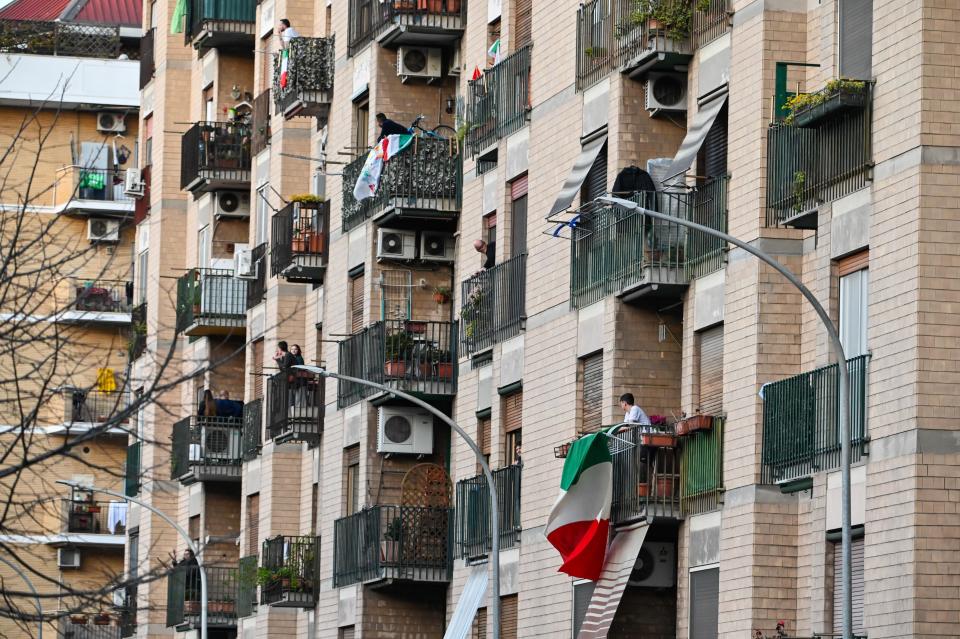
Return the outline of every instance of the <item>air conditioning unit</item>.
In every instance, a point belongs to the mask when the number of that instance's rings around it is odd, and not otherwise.
[[[673,587],[675,580],[675,547],[674,543],[656,542],[645,542],[641,549],[633,569],[628,579],[628,585],[642,587]]]
[[[240,278],[255,278],[257,275],[257,267],[252,258],[252,249],[250,249],[248,244],[241,244],[237,243],[234,249],[234,262],[233,269],[235,277]]]
[[[433,419],[431,414],[426,411],[406,406],[385,406],[379,408],[378,416],[379,420],[377,444],[377,453],[426,454],[433,454]]]
[[[75,548],[69,548],[65,547],[58,549],[58,566],[61,568],[80,568],[81,562],[81,558],[80,551]]]
[[[442,77],[442,52],[440,48],[417,47],[406,47],[402,46],[398,48],[397,61],[397,75],[403,79],[410,78],[438,79]]]
[[[125,173],[124,190],[124,194],[131,197],[143,197],[145,193],[145,186],[142,177],[141,170],[137,168],[128,168]]]
[[[242,429],[234,426],[214,426],[208,425],[203,427],[204,458],[209,459],[236,460],[240,458]]]
[[[217,217],[242,218],[247,218],[250,214],[250,193],[230,191],[226,191],[215,194],[215,213]]]
[[[120,224],[118,220],[92,218],[88,220],[88,229],[87,238],[92,242],[119,242],[119,232]]]
[[[453,262],[455,258],[455,241],[452,234],[439,232],[422,232],[420,238],[420,259],[424,261],[445,262]]]
[[[416,244],[416,232],[382,228],[378,230],[377,258],[405,260],[411,260],[415,258]]]
[[[682,73],[650,73],[647,77],[645,95],[646,109],[654,113],[662,111],[683,112],[687,110],[687,75]]]
[[[116,133],[122,133],[126,131],[124,114],[120,113],[106,112],[101,112],[97,114],[97,130],[101,132]]]

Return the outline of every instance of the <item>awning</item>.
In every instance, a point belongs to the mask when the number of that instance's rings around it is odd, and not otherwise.
[[[571,172],[566,180],[558,197],[547,216],[548,219],[555,215],[568,209],[577,196],[590,169],[607,139],[607,135],[602,135],[584,145],[574,164]]]
[[[727,99],[725,92],[700,108],[694,117],[685,137],[667,172],[665,181],[669,181],[690,169],[710,129]]]
[[[474,567],[466,582],[448,626],[444,635],[444,639],[466,639],[469,635],[474,618],[486,591],[488,578],[487,571],[488,565],[484,563]]]
[[[578,635],[578,639],[602,639],[606,637],[615,615],[628,580],[636,562],[649,526],[645,522],[633,528],[619,531],[608,549],[607,556],[600,578],[597,582]]]

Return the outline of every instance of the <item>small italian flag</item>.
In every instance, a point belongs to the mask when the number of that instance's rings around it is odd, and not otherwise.
[[[612,496],[612,461],[606,432],[598,432],[581,438],[573,443],[564,464],[561,485],[561,492],[550,514],[546,527],[545,534],[548,540],[561,554],[563,563],[559,570],[573,577],[596,581],[600,576],[604,564],[609,534],[609,520]]]
[[[281,88],[286,88],[288,81],[289,52],[289,49],[284,49],[281,54],[280,79],[279,81]]]

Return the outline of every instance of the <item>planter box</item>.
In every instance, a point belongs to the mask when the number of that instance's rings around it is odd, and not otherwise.
[[[825,101],[817,105],[793,113],[793,126],[804,127],[812,125],[832,115],[840,114],[845,111],[863,109],[867,102],[867,92],[866,87],[861,91],[855,92],[841,90],[828,97]]]
[[[695,415],[695,416],[683,419],[677,423],[676,430],[678,436],[687,436],[699,431],[708,431],[712,429],[713,421],[713,417],[709,415]]]
[[[641,436],[641,442],[643,446],[652,447],[669,447],[671,448],[676,446],[676,438],[673,434],[659,433],[643,433]]]

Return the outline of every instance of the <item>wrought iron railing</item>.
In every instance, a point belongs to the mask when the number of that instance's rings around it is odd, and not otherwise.
[[[193,473],[193,479],[235,479],[239,477],[239,467],[243,459],[242,450],[243,423],[241,417],[225,417],[191,416],[176,422],[173,427],[171,457],[171,477],[175,479],[181,478],[189,473]],[[197,467],[201,467],[198,473]]]
[[[66,499],[65,504],[66,521],[65,526],[66,532],[75,533],[112,535],[123,535],[126,531],[128,506],[127,502],[121,501],[77,501]]]
[[[453,528],[453,508],[381,505],[367,508],[334,522],[334,587],[340,587],[355,583],[387,578],[415,581],[445,582],[450,580],[452,572],[452,552],[450,540]]]
[[[767,131],[767,226],[776,226],[816,209],[821,203],[835,200],[865,187],[871,178],[872,166],[872,83],[865,83],[863,106],[840,109],[829,115],[807,125],[801,120],[790,123],[780,120],[773,122]],[[830,98],[825,98],[824,104],[830,103]]]
[[[0,20],[0,53],[72,56],[116,59],[121,51],[120,29],[116,26],[99,26],[60,22],[50,22],[26,20]]]
[[[128,417],[124,413],[129,408],[130,398],[128,390],[105,391],[71,388],[63,389],[64,404],[64,419],[68,424],[77,423],[105,423],[114,421],[123,422],[128,421]]]
[[[127,496],[135,496],[140,492],[141,478],[141,442],[137,441],[127,447],[124,482],[124,494]]]
[[[247,281],[246,292],[246,310],[250,310],[259,304],[265,299],[266,291],[267,251],[268,247],[266,243],[262,243],[253,248],[251,252],[251,261],[255,276]]]
[[[446,31],[461,30],[465,27],[467,0],[350,0],[349,9],[349,27],[348,54],[352,56],[370,42],[388,26],[393,24],[415,26],[419,29],[433,29]]]
[[[155,72],[155,55],[154,51],[155,45],[155,38],[156,28],[151,28],[144,33],[140,40],[139,85],[141,91],[152,79]]]
[[[344,230],[348,230],[386,210],[415,209],[419,217],[451,217],[460,212],[462,192],[462,160],[456,140],[418,137],[412,141],[411,145],[384,164],[377,190],[373,197],[357,201],[354,197],[354,186],[366,159],[365,153],[344,168],[342,186],[343,190],[342,225]]]
[[[360,378],[408,391],[413,391],[427,395],[453,395],[456,391],[457,365],[457,323],[413,320],[388,320],[374,323],[360,332],[339,343],[338,370],[344,375]],[[341,409],[377,392],[367,386],[340,380],[338,384],[338,405]]]
[[[246,183],[250,181],[251,158],[251,128],[249,124],[226,122],[197,122],[182,136],[181,173],[181,189],[192,190],[205,181],[224,183]]]
[[[271,91],[268,87],[256,97],[253,102],[251,112],[251,154],[255,156],[265,149],[270,143],[272,134],[271,127]]]
[[[235,278],[232,270],[199,268],[190,270],[177,281],[177,313],[176,330],[181,333],[194,325],[204,325],[241,328],[245,325],[246,313],[247,280]]]
[[[286,52],[276,57],[274,66],[273,95],[276,105],[276,112],[289,118],[298,115],[314,116],[326,118],[332,98],[334,79],[335,45],[334,38],[315,38],[299,37],[289,41]],[[287,72],[282,72],[285,63]]]
[[[194,38],[202,33],[211,34],[231,34],[241,36],[253,36],[255,32],[256,14],[256,4],[250,0],[188,0],[185,24],[185,43],[190,44]]]
[[[72,306],[76,311],[99,312],[131,313],[133,305],[133,282],[118,280],[73,280],[72,293],[73,293]]]
[[[58,170],[53,196],[55,206],[77,206],[79,200],[88,201],[123,203],[123,207],[128,207],[133,203],[133,199],[124,193],[125,187],[124,182],[125,174],[123,170],[116,169],[97,168],[75,165],[68,165]]]
[[[293,280],[322,282],[322,276],[328,262],[330,202],[311,204],[292,202],[275,214],[272,220],[271,247],[271,271],[273,275]]]
[[[109,613],[101,618],[98,614],[74,615],[61,619],[59,623],[59,630],[57,637],[64,639],[120,639],[128,635],[122,634],[123,630],[120,619]]]
[[[251,616],[257,608],[257,589],[258,555],[254,555],[240,558],[238,572],[238,588],[236,604],[236,613],[238,618]]]
[[[460,318],[462,350],[466,353],[477,352],[516,335],[522,330],[526,318],[525,303],[526,253],[515,256],[489,269],[483,270],[462,282],[462,305]]]
[[[194,565],[179,565],[168,576],[167,607],[166,626],[171,627],[185,626],[199,627],[201,612],[201,588],[199,567]],[[237,618],[238,567],[204,566],[207,583],[207,622],[209,626],[235,626]]]
[[[324,407],[324,378],[316,374],[305,371],[288,370],[280,372],[268,378],[267,393],[267,438],[282,441],[305,441],[312,444],[318,444],[323,431]]]
[[[467,97],[467,144],[473,156],[498,140],[524,127],[531,107],[530,86],[530,74],[532,45],[526,45],[508,56],[477,80],[468,82]]]
[[[839,431],[839,371],[836,363],[765,385],[763,389],[763,483],[773,483],[802,478],[817,472],[839,467],[841,463],[841,441]],[[866,424],[867,409],[866,402],[868,382],[867,375],[870,355],[862,355],[848,360],[847,365],[851,380],[850,415],[851,461],[856,463],[863,457],[868,440]]]
[[[283,605],[312,608],[315,604],[320,588],[320,550],[319,537],[305,536],[296,537],[284,536],[277,536],[264,541],[261,558],[261,604]]]
[[[242,454],[242,459],[248,461],[256,458],[259,453],[262,442],[262,399],[255,399],[244,404],[243,415]]]
[[[490,492],[484,475],[481,474],[458,482],[456,488],[456,542],[459,556],[466,559],[484,556],[490,552],[492,543],[490,523]],[[498,511],[498,520],[501,549],[512,547],[520,543],[521,524],[520,517],[521,465],[512,465],[493,471],[493,475],[497,493]]]
[[[128,350],[130,361],[138,359],[146,351],[147,341],[147,326],[146,321],[147,305],[145,301],[131,308],[131,333]]]
[[[714,417],[710,431],[698,431],[681,439],[681,508],[685,515],[707,512],[720,507],[724,491],[723,476],[723,441],[724,417]]]
[[[700,47],[729,32],[732,25],[732,11],[729,0],[694,0],[691,18],[691,34],[695,47]]]
[[[652,428],[629,423],[616,432],[616,438],[610,438],[610,448],[613,458],[613,495],[611,507],[611,524],[620,525],[644,519],[650,520],[657,517],[680,519],[680,458],[674,443],[668,442],[676,438],[671,434],[661,433]],[[669,441],[657,441],[662,438]]]
[[[727,176],[711,179],[696,188],[692,194],[691,221],[722,232],[726,232],[728,216],[727,207],[727,191],[729,180]],[[726,242],[713,236],[696,231],[688,231],[686,235],[687,244],[685,252],[687,274],[693,278],[702,277],[723,268],[726,262],[727,246]]]

